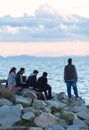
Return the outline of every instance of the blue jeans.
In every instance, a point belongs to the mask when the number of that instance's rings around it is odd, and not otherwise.
[[[66,81],[67,86],[67,90],[68,96],[69,98],[73,97],[71,95],[71,87],[73,87],[74,93],[77,99],[78,95],[78,92],[76,82],[75,80],[69,80],[71,81]]]

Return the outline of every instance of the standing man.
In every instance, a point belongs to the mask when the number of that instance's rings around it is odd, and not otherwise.
[[[76,68],[75,67],[72,63],[72,59],[70,57],[68,60],[68,65],[65,66],[64,71],[64,80],[67,86],[67,91],[69,99],[70,98],[72,98],[71,91],[71,87],[73,87],[74,93],[76,98],[78,98],[78,94],[77,85],[76,85],[78,77],[77,76]]]

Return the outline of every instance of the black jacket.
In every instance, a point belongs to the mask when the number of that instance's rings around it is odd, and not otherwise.
[[[16,86],[20,86],[21,84],[21,80],[20,75],[21,75],[19,70],[16,75]]]
[[[47,85],[47,78],[43,76],[41,77],[39,77],[37,84],[37,88],[42,89]]]
[[[33,74],[29,76],[27,80],[27,86],[30,87],[36,88],[37,84],[37,78],[35,74]]]

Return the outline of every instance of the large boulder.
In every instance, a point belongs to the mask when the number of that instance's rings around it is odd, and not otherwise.
[[[22,120],[21,119],[20,116],[21,118],[21,113],[23,108],[22,105],[18,104],[19,105],[9,106],[5,105],[0,107],[0,122],[1,126],[8,127],[12,126],[12,125],[18,121]]]
[[[56,125],[60,124],[60,121],[57,119],[59,118],[57,118],[51,114],[49,113],[43,113],[41,114],[37,117],[35,118],[34,123],[38,126],[43,128],[50,125]]]
[[[23,94],[21,94],[25,97],[28,97],[32,99],[32,101],[37,100],[37,96],[35,90],[25,89],[23,90]]]
[[[12,106],[13,104],[10,100],[2,98],[1,100],[0,98],[0,106],[5,105]]]
[[[74,121],[72,120],[77,118],[77,117],[75,113],[67,111],[63,111],[61,115],[64,120],[69,124]]]
[[[15,98],[15,104],[22,104],[24,106],[22,107],[27,107],[31,105],[32,103],[32,99],[30,98],[25,97],[18,95],[16,95]]]

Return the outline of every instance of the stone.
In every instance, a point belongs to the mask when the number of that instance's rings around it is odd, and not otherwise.
[[[9,106],[5,105],[0,107],[0,122],[1,126],[8,127],[12,126],[12,125],[18,121],[19,121],[21,120],[20,116],[21,118],[21,112],[23,108],[22,105],[18,104],[19,105]]]
[[[34,123],[38,126],[43,128],[50,125],[55,125],[60,124],[60,121],[57,119],[59,118],[57,118],[51,114],[49,113],[43,113],[41,114],[37,117],[35,118]]]

